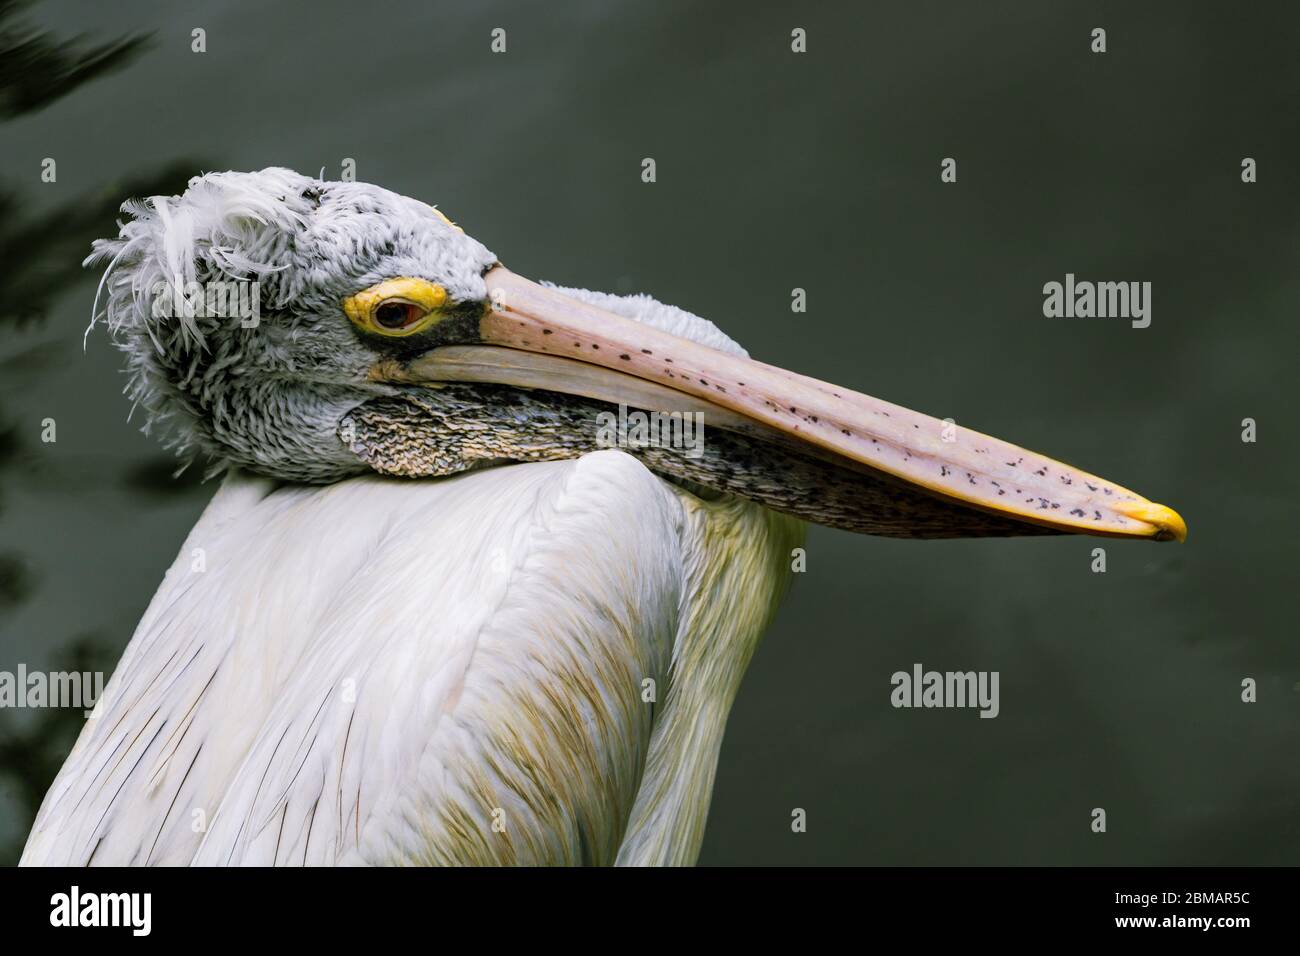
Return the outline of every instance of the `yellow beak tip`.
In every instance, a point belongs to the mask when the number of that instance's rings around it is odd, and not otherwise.
[[[1163,505],[1152,502],[1141,502],[1122,507],[1122,513],[1131,518],[1149,525],[1154,530],[1149,536],[1158,541],[1173,541],[1185,542],[1187,535],[1187,527],[1185,521],[1176,511]]]

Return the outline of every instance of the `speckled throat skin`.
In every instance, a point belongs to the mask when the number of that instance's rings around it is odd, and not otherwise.
[[[440,388],[406,388],[400,395],[368,402],[351,411],[340,424],[340,439],[376,472],[407,477],[444,476],[495,463],[570,459],[600,449],[598,415],[618,410],[609,404],[568,395],[493,385],[449,384]],[[843,467],[754,437],[714,428],[705,432],[702,455],[691,457],[682,448],[629,445],[623,449],[661,476],[742,497],[804,520],[861,533],[904,538],[938,538],[1053,534],[1052,529],[1011,521],[942,500],[887,479]]]

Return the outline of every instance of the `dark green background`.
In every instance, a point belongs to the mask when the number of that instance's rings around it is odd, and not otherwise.
[[[130,65],[0,129],[0,178],[33,217],[182,157],[211,170],[283,165],[337,179],[343,158],[355,158],[358,178],[436,203],[519,273],[615,292],[644,291],[713,319],[758,357],[957,421],[1069,461],[1179,508],[1191,528],[1185,546],[1084,539],[896,542],[813,528],[803,574],[757,655],[729,723],[702,860],[703,864],[1295,863],[1300,855],[1300,676],[1296,648],[1296,370],[1300,235],[1300,15],[1295,4],[915,3],[824,5],[669,3],[242,3],[41,3],[31,19],[64,35],[153,32],[153,46]],[[47,668],[73,636],[90,633],[116,656],[213,487],[157,482],[159,449],[127,422],[117,357],[98,330],[81,351],[94,285],[89,275],[62,293],[47,323],[7,332],[0,357],[49,342],[46,365],[5,367],[2,400],[27,449],[6,490],[3,545],[26,553],[35,591],[0,623],[0,669]],[[912,666],[1001,671],[1001,716],[891,709],[889,675]],[[1043,318],[1041,286],[1069,271],[1087,279],[1152,281],[1153,322]],[[20,840],[28,824],[14,777],[0,777],[0,842]],[[58,420],[58,444],[39,444],[41,418]],[[940,184],[940,159],[957,158],[959,182]],[[508,54],[489,53],[489,31],[507,29]],[[39,182],[42,157],[58,160],[58,183]],[[1242,157],[1258,160],[1259,183],[1240,182]],[[1089,32],[1107,28],[1109,52],[1091,54]],[[190,53],[190,29],[206,28],[208,53]],[[1108,833],[1090,832],[1091,808],[1107,809]],[[790,313],[793,287],[808,290],[808,313]],[[808,30],[808,53],[789,51],[794,26]],[[1240,702],[1242,678],[1258,681],[1259,703]],[[1258,443],[1240,442],[1242,418],[1258,420]],[[1107,548],[1108,573],[1089,572],[1095,546]],[[645,156],[657,160],[658,183],[639,181]],[[807,810],[807,833],[790,832],[792,808]]]

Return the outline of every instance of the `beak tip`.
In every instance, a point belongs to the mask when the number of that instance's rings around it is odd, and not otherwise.
[[[1158,503],[1144,501],[1133,504],[1123,509],[1123,513],[1128,517],[1149,525],[1153,530],[1149,535],[1153,540],[1185,542],[1187,537],[1187,527],[1183,518],[1174,510]]]
[[[1170,518],[1165,525],[1161,527],[1156,536],[1157,540],[1172,540],[1185,544],[1188,533],[1186,523],[1179,514],[1171,509],[1168,509]]]

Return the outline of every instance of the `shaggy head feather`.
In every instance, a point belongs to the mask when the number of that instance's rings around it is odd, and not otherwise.
[[[345,297],[394,276],[421,277],[445,286],[451,302],[477,302],[487,298],[482,273],[496,262],[494,255],[427,205],[369,184],[321,181],[273,167],[256,173],[214,173],[192,179],[183,195],[128,202],[118,238],[98,240],[86,264],[108,263],[96,299],[95,320],[103,318],[128,361],[128,395],[146,412],[146,428],[163,427],[171,445],[184,455],[204,454],[219,464],[235,463],[277,477],[327,481],[366,469],[336,437],[337,423],[356,405],[389,391],[366,377],[379,356],[356,335],[339,306]],[[255,327],[246,328],[238,315],[193,315],[172,306],[190,283],[258,283],[261,314]]]

